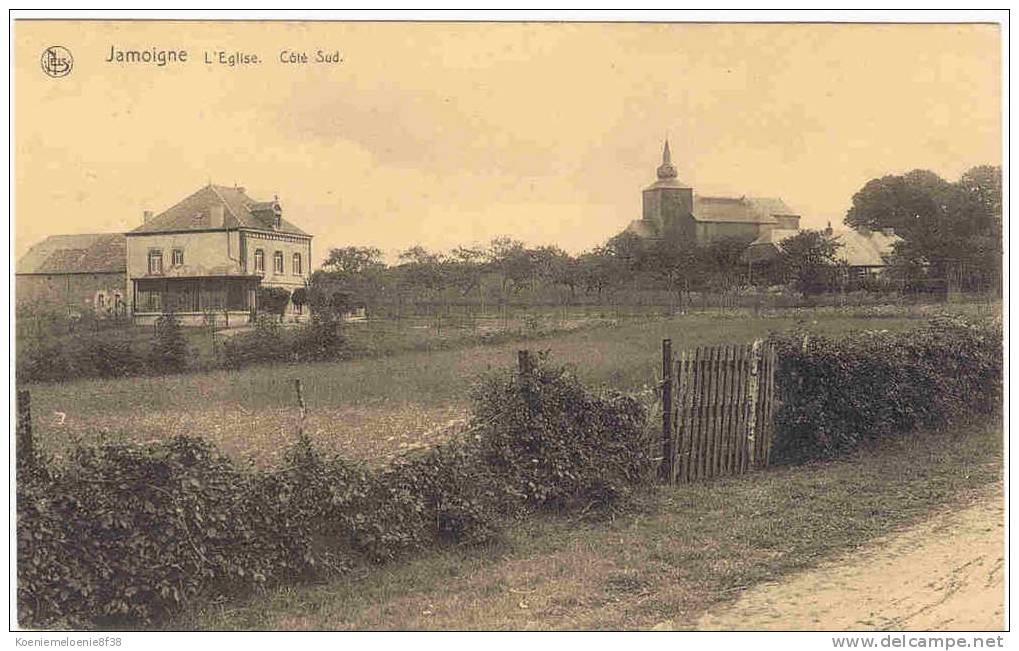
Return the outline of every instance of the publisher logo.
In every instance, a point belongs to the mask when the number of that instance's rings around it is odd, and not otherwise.
[[[62,46],[50,46],[44,50],[41,59],[41,65],[42,69],[48,76],[56,78],[63,77],[69,74],[73,66],[73,58],[69,50]]]

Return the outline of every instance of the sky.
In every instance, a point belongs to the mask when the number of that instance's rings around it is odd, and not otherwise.
[[[313,234],[316,258],[337,246],[376,246],[391,258],[414,244],[441,250],[509,235],[533,245],[554,244],[574,253],[599,245],[641,215],[641,189],[652,182],[666,136],[681,180],[702,195],[779,196],[803,216],[803,228],[841,222],[855,192],[871,178],[925,167],[952,181],[973,165],[1002,163],[1000,30],[996,25],[471,23],[117,22],[16,21],[14,33],[14,255],[51,234],[125,231],[140,225],[144,209],[159,213],[207,183],[243,186],[256,201],[278,197],[287,219]],[[106,62],[111,50],[187,49],[187,63],[164,66]],[[75,59],[70,74],[56,79],[43,73],[39,57],[48,46],[64,45]],[[339,52],[343,62],[295,64],[279,62],[281,52]],[[219,52],[257,54],[261,63],[235,66],[205,64]]]

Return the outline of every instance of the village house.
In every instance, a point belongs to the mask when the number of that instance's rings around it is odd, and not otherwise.
[[[199,324],[210,318],[232,322],[245,322],[256,309],[259,287],[280,287],[290,291],[306,286],[310,276],[312,236],[284,218],[279,200],[257,201],[249,197],[243,187],[228,187],[209,184],[158,215],[145,211],[141,225],[126,234],[126,265],[134,319],[140,323],[150,323],[166,312],[174,311],[184,323]],[[287,320],[302,320],[308,307],[291,303],[285,308]]]
[[[843,229],[835,230],[829,223],[824,232],[826,236],[834,238],[840,244],[835,253],[835,260],[843,264],[850,279],[880,275],[887,266],[887,256],[893,252],[895,244],[901,240],[892,229],[878,231]],[[744,255],[744,259],[751,264],[763,263],[779,256],[782,251],[782,241],[796,234],[800,231],[775,229],[751,243]]]
[[[60,314],[71,317],[77,317],[90,312],[103,316],[127,317],[129,308],[126,263],[126,239],[124,234],[75,234],[50,236],[33,246],[18,260],[15,270],[15,289],[17,312],[22,313],[31,312]]]
[[[669,144],[667,140],[664,145],[662,163],[657,169],[657,181],[642,191],[642,219],[632,221],[626,230],[642,239],[651,240],[666,238],[703,245],[724,238],[740,238],[750,242],[774,230],[798,230],[800,216],[779,198],[749,197],[711,197],[695,195],[692,189],[678,179],[676,167],[672,164]]]

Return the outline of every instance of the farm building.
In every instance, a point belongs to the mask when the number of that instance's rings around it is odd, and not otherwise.
[[[700,245],[724,238],[742,238],[752,242],[775,229],[798,231],[800,216],[779,198],[748,197],[711,197],[695,195],[692,189],[678,179],[678,173],[672,162],[669,142],[665,141],[662,163],[657,169],[657,181],[642,191],[643,214],[641,220],[633,220],[626,230],[644,239],[675,238]]]
[[[841,246],[837,249],[835,256],[837,260],[847,265],[851,277],[857,277],[880,274],[887,264],[885,259],[893,250],[895,243],[901,240],[892,230],[859,232],[851,229],[834,230],[829,223],[825,231],[826,235],[836,237]],[[795,235],[800,231],[777,229],[763,235],[749,245],[744,255],[744,259],[753,264],[773,259],[781,253],[781,242],[787,238]]]
[[[249,197],[243,187],[228,187],[209,184],[158,215],[146,211],[141,225],[127,233],[127,271],[130,284],[134,317],[137,322],[149,323],[171,309],[186,323],[201,323],[210,315],[240,322],[256,309],[258,287],[280,287],[291,291],[305,286],[310,275],[312,236],[284,218],[278,200],[257,201]],[[291,302],[286,309],[288,318],[304,319],[304,307]]]
[[[877,275],[881,273],[887,265],[886,257],[893,252],[895,244],[902,240],[890,228],[883,231],[869,231],[859,232],[855,230],[847,229],[833,230],[829,224],[826,233],[837,237],[842,246],[836,252],[836,259],[846,264],[849,268],[851,276]]]
[[[77,316],[89,311],[102,315],[126,315],[129,309],[126,267],[126,238],[121,234],[101,234],[75,234],[50,236],[33,246],[17,263],[15,273],[16,306],[19,312],[29,311],[56,312]]]

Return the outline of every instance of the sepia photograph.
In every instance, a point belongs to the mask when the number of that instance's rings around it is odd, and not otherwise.
[[[294,644],[333,649],[345,639],[310,632],[656,631],[647,644],[698,649],[739,643],[788,648],[1001,648],[1009,632],[1007,529],[1007,11],[892,13],[877,21],[829,12],[700,12],[365,14],[354,12],[11,12],[10,27],[10,641],[16,645],[163,648],[224,646],[222,637],[176,638],[177,632],[290,632]]]

